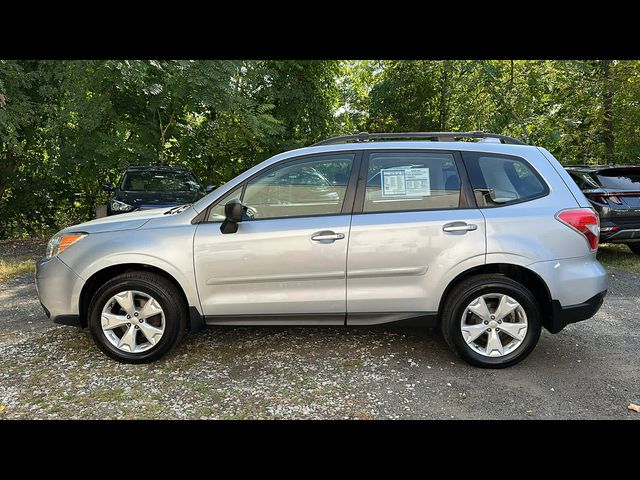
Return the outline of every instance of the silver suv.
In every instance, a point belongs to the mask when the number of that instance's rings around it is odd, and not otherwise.
[[[101,350],[120,362],[137,363],[154,361],[173,348],[187,331],[195,331],[206,325],[372,325],[386,323],[440,327],[449,346],[468,363],[483,367],[507,367],[525,358],[536,345],[543,327],[553,333],[596,314],[607,291],[606,271],[596,259],[600,222],[590,203],[555,158],[546,149],[528,145],[509,137],[479,132],[455,133],[369,134],[332,138],[310,147],[279,154],[255,166],[192,205],[130,213],[99,219],[64,229],[50,240],[46,257],[37,263],[36,282],[39,296],[48,316],[58,323],[88,327]]]

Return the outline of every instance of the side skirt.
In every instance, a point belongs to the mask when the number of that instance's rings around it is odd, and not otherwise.
[[[438,327],[438,317],[437,312],[387,312],[383,313],[352,313],[347,316],[347,325],[352,326],[363,325],[369,325],[392,324],[399,327],[411,326],[420,327]]]
[[[276,314],[254,315],[222,315],[204,316],[204,323],[208,326],[222,325],[267,326],[283,325],[290,326],[359,326],[389,324],[401,327],[407,326],[438,327],[438,316],[436,312],[362,312],[364,313],[336,314]]]

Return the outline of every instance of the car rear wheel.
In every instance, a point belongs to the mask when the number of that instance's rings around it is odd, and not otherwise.
[[[628,244],[629,249],[635,254],[640,255],[640,244]]]
[[[94,340],[100,349],[109,356],[123,363],[147,363],[156,360],[169,351],[177,344],[186,331],[187,319],[186,306],[181,296],[174,285],[162,276],[147,272],[127,272],[111,279],[98,289],[89,306],[89,327]]]
[[[461,358],[473,365],[486,368],[502,368],[516,364],[528,356],[538,342],[542,326],[540,309],[533,295],[522,285],[502,275],[475,275],[457,285],[448,296],[443,309],[441,326],[444,337],[448,344]]]

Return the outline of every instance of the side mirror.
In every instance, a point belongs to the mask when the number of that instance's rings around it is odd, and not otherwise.
[[[220,229],[223,234],[236,233],[238,229],[238,223],[242,221],[243,213],[246,208],[242,204],[239,199],[234,199],[225,204],[225,219],[221,225]]]
[[[109,192],[113,192],[115,189],[115,188],[112,184],[108,183],[105,183],[101,185],[101,188],[105,191]]]
[[[207,185],[206,187],[205,185],[204,191],[207,193],[209,193],[213,191],[217,188],[215,185]]]

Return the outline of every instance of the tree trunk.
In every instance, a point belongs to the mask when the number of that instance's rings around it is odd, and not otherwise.
[[[613,96],[614,94],[612,86],[611,60],[602,60],[603,76],[603,118],[603,124],[602,129],[605,152],[605,163],[613,163],[615,162],[613,112]]]
[[[448,71],[445,64],[442,67],[442,76],[440,86],[439,111],[439,123],[440,131],[447,131],[448,115],[448,96],[449,78]]]
[[[13,151],[9,149],[6,154],[6,160],[0,180],[0,201],[4,197],[10,176],[16,172],[21,162],[21,159],[14,156]]]

